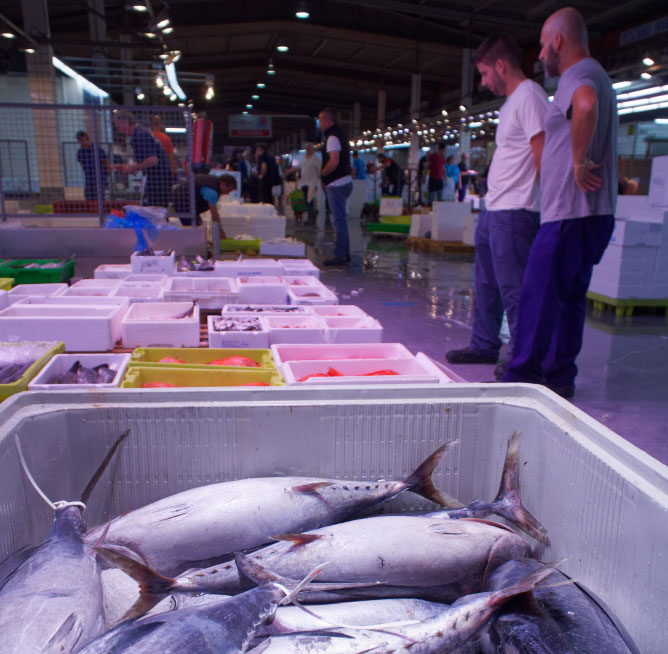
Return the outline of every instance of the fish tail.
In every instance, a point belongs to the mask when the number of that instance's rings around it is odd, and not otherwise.
[[[86,504],[95,486],[108,466],[115,453],[121,444],[130,433],[130,429],[128,429],[119,436],[114,443],[91,479],[80,497],[80,501]]]
[[[404,480],[404,484],[407,489],[421,496],[442,506],[450,508],[458,508],[463,506],[460,502],[435,487],[431,478],[434,470],[440,461],[445,451],[456,445],[460,441],[452,441],[441,446],[425,460],[421,463],[415,471]]]
[[[546,564],[512,585],[494,592],[491,594],[490,605],[494,607],[502,605],[510,599],[514,597],[534,590],[539,583],[555,572],[557,566],[565,560],[563,559],[555,562]]]
[[[107,545],[94,548],[97,552],[111,563],[134,579],[140,587],[140,597],[134,605],[127,611],[122,620],[133,618],[143,615],[165,597],[172,592],[176,583],[174,579],[161,575],[144,564],[123,554],[112,546]]]

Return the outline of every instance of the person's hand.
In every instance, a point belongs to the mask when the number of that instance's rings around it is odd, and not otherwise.
[[[599,175],[593,172],[601,166],[601,163],[596,163],[586,160],[581,164],[574,164],[573,170],[575,183],[585,193],[599,190],[602,186],[602,181]]]

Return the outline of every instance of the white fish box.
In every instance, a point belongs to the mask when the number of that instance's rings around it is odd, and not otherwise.
[[[198,347],[200,343],[200,313],[199,306],[195,305],[192,315],[184,318],[175,318],[180,314],[187,312],[193,307],[193,302],[174,302],[150,303],[134,303],[127,312],[122,321],[122,338],[124,347]]]
[[[5,308],[9,305],[8,294],[9,293],[5,290],[1,290],[0,288],[0,310],[4,309]]]
[[[266,327],[256,315],[250,316],[246,315],[234,316],[234,319],[241,324],[250,324],[251,321],[260,327],[260,331],[231,330],[227,331],[217,331],[214,326],[215,321],[220,317],[210,315],[207,317],[209,346],[211,348],[256,348],[265,349],[269,347],[269,333]],[[221,316],[224,318],[230,317],[228,316]]]
[[[383,338],[383,329],[381,323],[371,317],[361,317],[349,316],[345,317],[323,316],[322,319],[326,327],[325,338],[325,342],[330,343],[375,343],[382,342]]]
[[[430,232],[432,228],[432,222],[431,213],[421,213],[419,214],[412,214],[411,218],[411,222],[409,236],[414,237],[423,238],[427,236],[427,232]]]
[[[221,315],[233,317],[236,316],[264,316],[273,315],[277,316],[292,315],[312,315],[311,310],[307,307],[291,305],[257,304],[242,303],[244,304],[226,305],[222,308]]]
[[[287,284],[281,277],[275,276],[263,276],[239,276],[237,279],[239,293],[238,298],[240,303],[257,304],[285,304],[287,297]]]
[[[413,354],[401,343],[365,343],[363,344],[280,344],[271,346],[272,354],[277,365],[281,365],[289,361],[321,361],[351,359],[377,360],[388,359],[414,359]]]
[[[369,317],[366,312],[356,305],[315,305],[309,308],[314,315],[334,317]]]
[[[296,286],[292,285],[288,287],[288,300],[290,304],[301,305],[333,305],[338,304],[338,297],[323,285],[317,286]]]
[[[345,360],[315,361],[301,361],[287,362],[282,365],[282,373],[287,385],[304,384],[326,385],[377,384],[438,383],[440,380],[433,370],[425,366],[417,359],[359,360]],[[326,374],[331,368],[343,376],[311,377],[303,381],[299,381],[310,375]],[[370,373],[380,372],[390,370],[399,374],[371,375]]]
[[[45,283],[43,284],[22,284],[14,287],[7,291],[7,296],[8,304],[13,304],[22,299],[29,296],[38,296],[45,297],[60,294],[68,288],[68,285],[64,283]]]
[[[114,286],[73,286],[62,290],[56,297],[76,298],[83,297],[109,297],[114,290],[119,287],[120,283],[114,280],[90,280],[93,281],[114,281]]]
[[[101,352],[113,349],[118,339],[116,329],[118,318],[126,309],[123,305],[105,307],[100,305],[90,306],[20,305],[16,304],[0,311],[0,341],[33,340],[54,340],[64,342],[66,350],[70,352]]]
[[[286,234],[286,216],[276,215],[274,216],[250,216],[248,219],[248,233],[264,241],[279,238],[284,238]]]
[[[277,262],[273,259],[246,259],[239,261],[216,261],[216,274],[223,276],[230,277],[260,275],[277,276],[283,275],[283,265]]]
[[[403,209],[403,200],[399,197],[381,197],[380,202],[379,215],[396,216],[402,215]]]
[[[120,285],[121,280],[115,279],[81,279],[70,286],[71,289],[94,288],[106,288],[112,290]]]
[[[320,275],[320,269],[308,259],[301,259],[297,260],[293,259],[279,259],[278,262],[282,267],[285,275],[296,276],[312,276],[319,279]]]
[[[236,280],[229,278],[218,277],[212,278],[201,278],[197,277],[191,278],[172,277],[165,290],[164,297],[166,302],[185,301],[197,301],[201,309],[219,309],[236,301],[238,297],[238,290]]]
[[[136,253],[131,254],[131,269],[133,274],[144,274],[148,273],[157,274],[162,274],[172,276],[175,272],[175,254],[173,250],[169,255],[147,256],[141,256]]]
[[[651,170],[649,194],[649,205],[656,207],[668,207],[668,156],[655,156],[652,161],[652,166]]]
[[[165,288],[170,278],[166,275],[162,274],[152,274],[148,273],[146,274],[132,274],[128,276],[123,280],[124,284],[129,284],[147,286],[152,286]]]
[[[540,557],[547,562],[566,557],[560,568],[603,598],[636,640],[640,653],[665,653],[668,631],[665,615],[668,569],[663,555],[668,536],[668,468],[626,441],[570,403],[542,387],[523,384],[377,385],[350,387],[303,385],[299,388],[116,390],[93,395],[86,391],[18,393],[0,405],[0,478],[3,484],[3,527],[0,531],[0,560],[23,546],[41,542],[53,523],[53,513],[37,494],[29,491],[15,450],[14,435],[19,438],[30,469],[51,498],[77,498],[115,438],[130,426],[133,432],[98,485],[86,514],[88,525],[102,524],[120,514],[193,487],[224,481],[276,475],[365,480],[402,479],[441,444],[458,439],[459,445],[445,456],[432,475],[436,486],[466,504],[476,499],[489,500],[497,494],[508,438],[516,430],[521,432],[519,483],[523,503],[545,526],[553,543]],[[386,512],[425,511],[435,506],[411,493],[403,493],[383,507]]]
[[[470,203],[447,202],[436,201],[433,203],[432,218],[431,237],[433,240],[463,242],[463,238],[466,219],[472,212]]]
[[[662,242],[663,224],[654,222],[648,222],[632,219],[616,219],[613,233],[610,240],[610,244],[614,244],[620,246],[642,246],[659,247]]]
[[[128,299],[130,303],[153,303],[162,301],[164,297],[164,288],[152,285],[122,284],[110,293],[110,297],[123,297]]]
[[[260,255],[277,256],[282,256],[305,257],[306,246],[305,243],[297,241],[289,242],[278,240],[270,240],[262,241],[260,245]]]
[[[303,275],[305,276],[297,275],[284,275],[283,278],[286,283],[290,286],[313,286],[317,287],[326,288],[324,284],[317,277],[309,275]]]
[[[49,362],[29,384],[28,389],[38,391],[61,390],[96,389],[109,389],[118,387],[120,383],[131,356],[130,354],[60,354],[53,357]],[[112,382],[104,384],[66,384],[50,383],[53,378],[66,372],[73,366],[77,360],[83,367],[92,368],[106,363],[110,369],[117,372]]]
[[[320,318],[315,316],[268,316],[260,319],[266,327],[269,333],[269,345],[281,343],[323,343],[325,326]]]
[[[123,280],[132,273],[131,264],[104,264],[97,267],[94,272],[94,279],[116,279]]]

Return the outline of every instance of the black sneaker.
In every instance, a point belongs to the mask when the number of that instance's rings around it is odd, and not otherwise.
[[[451,350],[446,353],[446,358],[449,363],[460,364],[497,364],[499,358],[498,354],[494,355],[480,353],[469,348],[463,348],[465,349]]]

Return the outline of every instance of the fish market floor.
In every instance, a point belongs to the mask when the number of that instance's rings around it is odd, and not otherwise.
[[[472,328],[474,283],[473,255],[431,254],[407,250],[405,240],[395,237],[371,237],[364,234],[358,220],[349,217],[352,262],[347,268],[322,269],[321,280],[339,294],[341,304],[355,303],[383,323],[385,342],[402,342],[413,352],[422,351],[469,382],[488,382],[494,379],[492,365],[448,365],[444,357],[446,350],[468,346]],[[633,444],[668,465],[668,318],[660,314],[617,319],[612,311],[594,314],[590,305],[588,310],[582,351],[578,359],[579,372],[573,404]],[[319,264],[332,253],[334,233],[329,229],[299,226],[288,220],[288,233],[312,245],[320,257]]]

